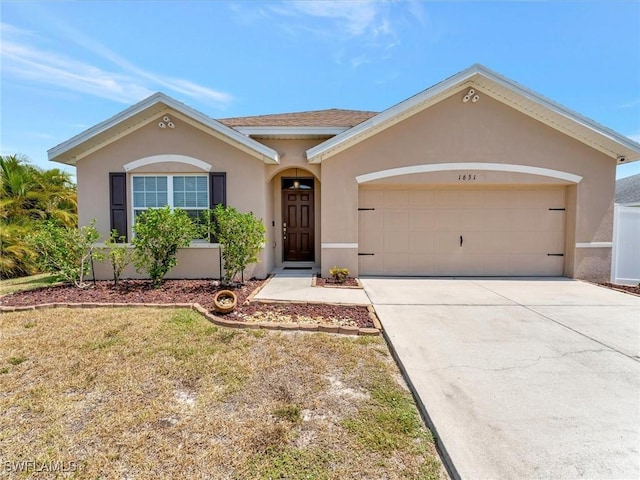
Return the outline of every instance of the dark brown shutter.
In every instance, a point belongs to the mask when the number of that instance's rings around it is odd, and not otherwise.
[[[110,210],[110,220],[111,230],[115,229],[120,236],[124,236],[126,243],[127,239],[127,204],[126,199],[127,195],[126,188],[126,173],[122,172],[109,173]]]
[[[226,172],[214,172],[209,174],[209,185],[210,203],[209,208],[214,209],[219,203],[226,207],[227,203],[226,192]],[[211,244],[216,242],[215,237],[211,234],[210,239]]]

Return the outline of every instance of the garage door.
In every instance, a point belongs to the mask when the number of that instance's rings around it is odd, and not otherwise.
[[[475,276],[557,276],[563,274],[565,242],[565,187],[502,189],[453,189],[380,187],[374,188],[362,186],[359,192],[359,269],[361,275]]]

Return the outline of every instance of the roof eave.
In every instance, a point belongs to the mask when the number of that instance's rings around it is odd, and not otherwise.
[[[71,165],[75,165],[75,158],[61,158],[65,153],[118,124],[124,122],[148,108],[160,103],[185,115],[218,132],[232,141],[247,147],[251,154],[267,163],[278,164],[279,160],[278,152],[205,115],[198,111],[160,92],[158,92],[128,108],[108,119],[92,127],[64,142],[48,150],[48,160]]]
[[[407,115],[415,109],[428,107],[429,102],[444,94],[449,92],[453,93],[476,75],[480,75],[537,104],[569,119],[596,134],[620,146],[615,152],[609,149],[605,154],[618,159],[619,164],[621,158],[625,158],[624,163],[640,160],[640,144],[561,105],[536,93],[505,77],[479,64],[476,64],[460,72],[394,106],[350,129],[306,151],[309,163],[320,163],[326,158],[349,146],[356,137],[369,137],[374,130],[386,124],[390,124],[398,117]]]

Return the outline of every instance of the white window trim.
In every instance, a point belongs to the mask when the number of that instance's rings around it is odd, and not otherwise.
[[[130,174],[131,216],[132,237],[134,235],[135,215],[136,210],[142,210],[162,208],[163,207],[146,207],[143,209],[134,205],[134,194],[133,181],[134,177],[167,177],[167,196],[168,204],[173,211],[176,207],[173,204],[173,177],[184,177],[188,176],[201,177],[205,177],[207,180],[207,191],[208,195],[207,202],[207,207],[202,209],[203,210],[210,209],[210,188],[208,174],[198,173],[141,173],[139,174],[134,173]],[[205,239],[199,239],[192,241],[190,246],[203,245],[206,243],[208,245],[218,245],[216,244],[211,244]],[[186,209],[188,208],[178,207],[184,210],[200,210],[200,208]],[[199,248],[209,248],[207,247],[196,247]]]

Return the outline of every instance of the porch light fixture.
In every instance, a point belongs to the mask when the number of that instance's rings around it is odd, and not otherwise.
[[[294,180],[293,184],[293,188],[295,189],[299,189],[300,187],[300,181],[296,180]]]

